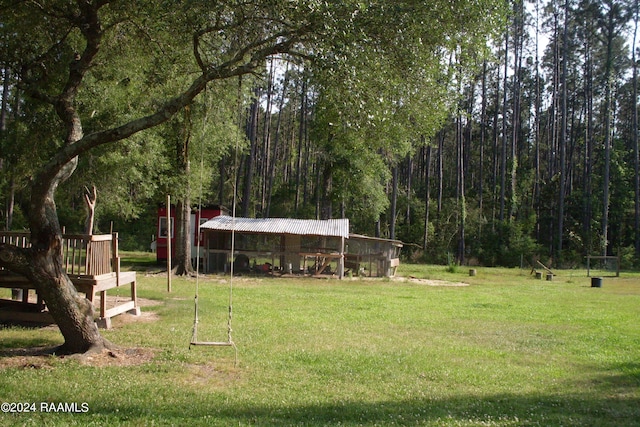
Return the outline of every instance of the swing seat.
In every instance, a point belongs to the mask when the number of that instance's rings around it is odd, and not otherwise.
[[[232,342],[213,342],[197,341],[193,341],[189,344],[191,345],[198,346],[198,345],[207,346],[228,346],[235,347],[235,344]]]

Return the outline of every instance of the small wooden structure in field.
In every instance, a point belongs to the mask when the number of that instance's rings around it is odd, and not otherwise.
[[[204,272],[228,272],[233,261],[234,272],[278,273],[283,274],[335,275],[341,278],[348,272],[363,276],[393,276],[399,263],[399,254],[402,243],[398,241],[374,238],[349,233],[349,219],[311,220],[283,218],[260,219],[233,217],[222,215],[209,220],[200,226],[204,236]],[[235,235],[233,259],[231,259],[232,231]]]
[[[124,272],[120,270],[117,233],[102,235],[83,235],[63,234],[63,267],[78,291],[84,293],[92,303],[96,302],[96,294],[100,294],[99,317],[95,318],[98,326],[108,329],[111,325],[111,318],[126,311],[137,316],[141,313],[137,303],[136,272]],[[24,276],[0,268],[0,288],[9,288],[22,291],[11,296],[17,299],[0,298],[0,320],[22,321],[53,322],[46,308],[46,303],[36,293],[35,300],[30,298],[29,292],[36,289]],[[29,232],[0,232],[0,242],[11,244],[21,247],[30,247]],[[124,285],[129,285],[129,296],[118,296],[113,307],[108,308],[107,291],[119,288]]]
[[[351,269],[355,274],[362,275],[366,275],[370,277],[393,277],[400,263],[399,255],[404,244],[400,241],[366,236],[354,234],[350,234],[346,254],[346,268]]]

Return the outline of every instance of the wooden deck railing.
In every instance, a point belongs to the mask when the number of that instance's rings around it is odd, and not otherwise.
[[[63,267],[78,291],[83,292],[89,300],[93,302],[96,294],[100,293],[100,316],[96,321],[103,327],[110,327],[110,318],[125,312],[140,315],[140,310],[137,304],[136,281],[136,273],[132,271],[121,272],[118,251],[118,237],[116,233],[102,235],[63,234],[62,249]],[[27,279],[0,267],[0,287],[9,288],[19,288],[24,291],[22,301],[23,305],[28,305],[28,291],[36,288]],[[107,307],[107,290],[120,287],[125,284],[130,284],[131,292],[131,297],[129,301],[119,302],[112,308]],[[5,232],[0,232],[0,243],[12,244],[26,249],[31,246],[28,232]],[[37,309],[44,307],[42,300],[38,297]]]
[[[63,266],[68,276],[94,276],[114,272],[119,272],[119,265],[117,233],[100,235],[63,234]],[[0,243],[6,243],[25,248],[30,247],[29,232],[0,231]]]

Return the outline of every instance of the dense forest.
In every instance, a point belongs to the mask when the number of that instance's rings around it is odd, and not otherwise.
[[[620,255],[626,267],[637,266],[640,252],[640,180],[636,43],[639,8],[638,1],[509,1],[506,22],[487,21],[497,29],[490,42],[429,51],[429,67],[415,65],[414,44],[371,62],[371,53],[345,44],[323,56],[326,65],[309,64],[304,55],[272,54],[259,71],[210,84],[204,92],[166,124],[133,136],[116,146],[103,146],[81,155],[76,173],[59,187],[57,198],[58,217],[67,230],[84,230],[86,217],[85,194],[96,187],[96,231],[119,230],[124,249],[147,250],[156,231],[156,210],[169,194],[187,208],[208,205],[235,206],[238,217],[350,218],[352,232],[403,240],[405,255],[416,261],[471,263],[514,266],[537,258],[556,266],[578,266],[586,255]],[[28,203],[28,184],[38,157],[48,155],[34,148],[33,139],[55,132],[56,118],[20,90],[19,76],[3,66],[0,160],[3,229],[27,228],[24,212]],[[136,56],[128,52],[130,75],[114,82],[110,90],[91,91],[92,80],[111,78],[106,68],[87,79],[83,103],[100,96],[101,106],[87,113],[84,129],[98,128],[116,114],[125,115],[137,105],[163,96],[163,85],[149,82],[169,74],[179,81],[184,67],[171,50],[163,50],[163,55],[154,59],[163,73],[137,72]],[[330,63],[347,57],[349,66],[337,68]],[[422,25],[439,26],[437,16]],[[118,62],[117,51],[109,60]]]

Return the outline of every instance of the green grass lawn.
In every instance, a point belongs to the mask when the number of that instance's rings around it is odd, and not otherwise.
[[[537,280],[522,269],[479,269],[473,278],[465,268],[451,273],[441,266],[401,265],[399,275],[466,283],[470,286],[431,286],[427,281],[282,279],[237,277],[233,282],[233,337],[239,352],[237,367],[231,347],[189,347],[193,322],[195,279],[173,279],[171,295],[166,292],[166,277],[139,275],[140,297],[158,302],[143,308],[143,313],[156,313],[157,320],[114,319],[114,328],[103,334],[121,347],[153,349],[153,360],[134,366],[85,366],[72,359],[54,359],[0,369],[0,402],[86,402],[87,413],[60,413],[0,414],[0,425],[167,425],[356,426],[361,425],[510,426],[640,426],[640,275],[624,273],[621,278],[604,278],[603,288],[592,288],[584,270],[560,271],[553,281]],[[217,276],[200,279],[199,339],[213,341],[225,341],[229,278]],[[0,328],[0,349],[60,344],[61,339],[56,329]]]

